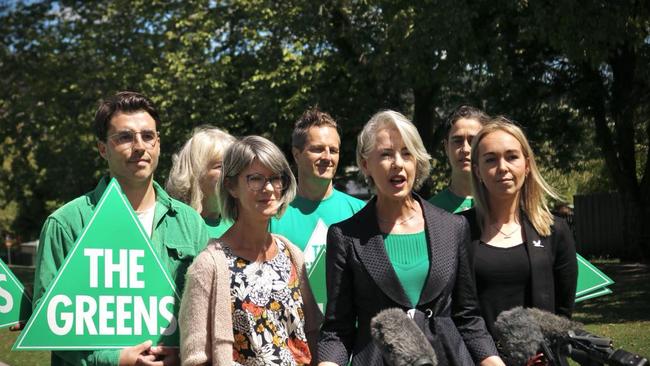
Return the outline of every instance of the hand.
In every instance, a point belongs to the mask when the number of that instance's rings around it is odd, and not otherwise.
[[[545,355],[542,353],[538,353],[538,354],[532,357],[527,361],[526,366],[545,366],[547,363]]]
[[[162,361],[162,365],[167,366],[176,366],[180,365],[179,349],[170,347],[162,346],[157,346],[155,347],[151,347],[149,351],[150,354],[155,356],[157,360]]]
[[[21,321],[17,324],[10,326],[9,330],[12,331],[20,331],[25,328],[24,327],[26,323]]]
[[[121,350],[119,360],[119,366],[161,366],[163,365],[162,361],[156,361],[156,356],[149,353],[152,343],[151,339],[132,347],[127,347]]]
[[[480,366],[506,366],[502,359],[498,356],[489,356],[480,362]]]

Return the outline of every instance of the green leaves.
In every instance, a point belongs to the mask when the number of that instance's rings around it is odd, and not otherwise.
[[[0,146],[3,162],[0,177],[0,205],[13,204],[19,212],[12,229],[35,237],[48,210],[43,202],[63,202],[88,190],[106,167],[95,151],[95,143],[90,126],[97,100],[122,89],[140,90],[156,101],[163,115],[162,150],[158,179],[164,181],[172,153],[180,147],[194,126],[207,123],[225,128],[235,135],[261,134],[271,138],[289,154],[292,124],[307,106],[316,104],[333,115],[342,127],[343,141],[351,141],[372,114],[383,108],[396,108],[413,118],[430,152],[440,160],[434,163],[440,173],[445,170],[439,131],[445,115],[458,104],[474,104],[493,114],[506,114],[524,125],[543,166],[561,172],[582,169],[578,161],[602,158],[594,132],[595,112],[600,110],[614,147],[630,146],[648,146],[642,111],[648,111],[649,60],[648,23],[650,12],[647,2],[630,0],[614,3],[605,1],[552,3],[528,1],[443,0],[425,1],[340,0],[332,1],[203,0],[173,1],[114,1],[45,1],[0,7]],[[354,164],[354,143],[342,144],[341,166]],[[630,156],[629,150],[611,150],[614,157]],[[625,134],[616,132],[624,120],[634,128],[624,127]],[[613,172],[618,161],[615,157],[608,165]]]

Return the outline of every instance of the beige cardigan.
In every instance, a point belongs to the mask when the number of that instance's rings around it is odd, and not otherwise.
[[[225,255],[218,239],[212,239],[188,269],[179,315],[181,358],[182,366],[199,365],[208,365],[231,366],[233,361],[233,342],[230,285],[230,274]],[[287,244],[294,265],[300,274],[299,281],[304,304],[305,332],[314,364],[316,363],[318,334],[322,320],[322,314],[311,291],[307,278],[302,251],[285,238],[274,234],[275,238]]]

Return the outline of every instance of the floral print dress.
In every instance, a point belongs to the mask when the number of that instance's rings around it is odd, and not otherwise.
[[[303,300],[300,290],[298,273],[291,259],[289,250],[283,242],[275,239],[279,253],[272,259],[265,262],[252,262],[233,254],[230,248],[224,245],[224,250],[231,273],[231,289],[234,339],[233,352],[234,365],[250,366],[255,365],[276,365],[289,366],[310,364],[311,356],[307,343],[304,328]]]

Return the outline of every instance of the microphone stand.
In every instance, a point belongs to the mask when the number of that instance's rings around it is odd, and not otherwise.
[[[553,366],[568,366],[567,357],[571,358],[584,366],[599,365],[626,366],[648,366],[648,360],[640,355],[629,352],[622,349],[614,350],[612,342],[610,338],[599,337],[582,331],[579,336],[573,331],[568,331],[566,336],[561,341],[556,343],[552,349],[545,342],[542,346],[542,350],[547,356],[548,365]]]

